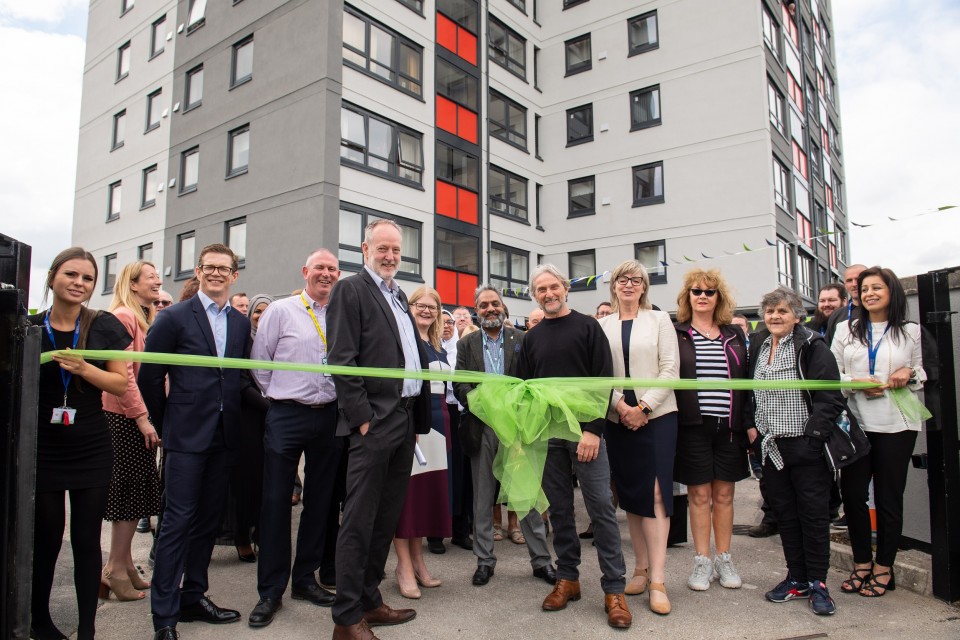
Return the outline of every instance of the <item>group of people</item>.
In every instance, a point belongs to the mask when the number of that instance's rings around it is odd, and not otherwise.
[[[581,423],[579,440],[550,439],[542,481],[550,512],[509,514],[510,539],[528,547],[533,577],[552,585],[541,609],[555,612],[580,599],[580,544],[574,510],[574,487],[579,484],[597,550],[608,625],[627,629],[633,621],[626,597],[647,593],[649,610],[665,616],[672,608],[666,589],[666,560],[675,481],[687,486],[694,554],[688,588],[741,587],[731,550],[734,484],[750,475],[749,450],[762,464],[763,492],[781,534],[788,574],[765,598],[776,603],[805,597],[818,615],[835,612],[827,586],[831,473],[823,454],[823,437],[849,414],[869,436],[872,452],[844,470],[840,482],[856,565],[840,590],[878,598],[895,587],[893,567],[900,532],[906,467],[920,424],[905,417],[889,394],[892,389],[919,390],[924,381],[918,325],[908,322],[903,288],[889,269],[852,267],[851,302],[805,326],[803,301],[791,290],[778,287],[760,301],[763,329],[747,336],[728,285],[718,270],[693,269],[684,276],[675,321],[651,304],[649,274],[639,261],[625,261],[611,272],[609,306],[590,317],[568,307],[569,280],[553,265],[540,265],[532,274],[529,293],[537,305],[524,332],[512,326],[500,290],[484,284],[475,291],[475,308],[445,311],[438,291],[420,286],[408,296],[397,284],[402,232],[391,220],[373,220],[364,231],[362,271],[342,279],[337,256],[324,248],[310,254],[302,267],[303,289],[287,297],[229,295],[238,274],[238,258],[223,244],[203,247],[195,270],[197,291],[173,306],[163,300],[157,269],[138,260],[118,273],[110,314],[87,309],[98,276],[94,256],[77,247],[60,253],[47,274],[51,306],[30,320],[44,327],[43,350],[109,349],[357,367],[353,376],[317,372],[88,361],[62,352],[41,368],[32,618],[32,638],[65,639],[49,615],[49,598],[65,520],[64,495],[69,491],[80,639],[93,638],[97,595],[139,600],[149,588],[155,640],[177,640],[179,622],[231,623],[242,619],[240,612],[218,606],[207,597],[207,569],[215,541],[224,526],[223,504],[234,504],[231,526],[240,559],[257,562],[258,601],[246,620],[251,627],[267,627],[281,611],[283,595],[333,609],[334,640],[375,638],[371,627],[406,623],[417,611],[387,606],[380,588],[392,545],[400,594],[413,600],[442,583],[427,568],[422,547],[442,553],[446,537],[478,558],[472,584],[482,588],[494,577],[501,497],[493,462],[500,444],[492,428],[470,412],[473,383],[420,380],[421,371],[472,371],[523,378],[594,377],[759,381],[755,391],[626,387],[612,388],[605,414]],[[139,572],[129,551],[138,519],[159,514],[152,581]],[[866,390],[798,390],[790,380],[874,381]],[[291,549],[291,494],[303,458],[302,509],[295,547]],[[635,564],[628,576],[615,512],[625,510]],[[867,495],[872,480],[878,515],[878,553],[872,555]],[[101,520],[113,522],[109,560],[100,566]],[[402,369],[409,378],[378,378],[370,369]],[[155,456],[162,442],[163,495]],[[552,526],[553,555],[546,539]]]

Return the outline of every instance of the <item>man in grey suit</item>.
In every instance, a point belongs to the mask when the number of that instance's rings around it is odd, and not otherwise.
[[[475,291],[475,308],[483,330],[472,333],[458,342],[456,366],[457,371],[479,371],[488,373],[515,376],[523,334],[506,323],[506,309],[498,290],[489,285],[482,285]],[[485,586],[493,575],[496,562],[493,537],[492,507],[496,500],[497,481],[493,473],[493,461],[498,449],[499,442],[493,430],[474,416],[468,414],[463,417],[465,421],[464,447],[470,457],[473,485],[474,521],[475,531],[473,549],[478,559],[478,566],[471,581],[476,586]],[[556,583],[556,572],[552,565],[542,516],[532,509],[520,522],[530,556],[534,576],[552,584]],[[467,395],[476,385],[472,383],[455,383],[455,395],[462,405],[469,411]]]
[[[376,640],[369,627],[404,623],[416,617],[413,609],[394,610],[383,602],[379,588],[390,546],[401,513],[413,462],[416,432],[428,432],[431,426],[431,404],[429,383],[414,379],[388,379],[353,376],[334,376],[340,414],[336,434],[347,438],[348,456],[345,505],[336,550],[337,595],[333,610],[334,640]],[[418,336],[406,297],[394,280],[401,261],[401,231],[394,221],[379,219],[366,226],[363,245],[364,267],[360,273],[340,281],[332,293],[327,315],[329,364],[378,368],[399,368],[415,373],[427,368],[427,354]]]

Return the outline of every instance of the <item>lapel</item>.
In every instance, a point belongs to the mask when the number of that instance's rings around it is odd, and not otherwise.
[[[514,371],[516,354],[515,350],[518,344],[518,332],[504,325],[503,349],[504,355],[504,362],[503,373],[506,375],[512,375],[508,372]]]
[[[209,355],[217,356],[216,344],[209,321],[198,295],[195,295],[191,300],[191,307],[196,321],[199,326],[208,346]]]
[[[395,316],[393,312],[378,285],[364,268],[360,272],[361,279],[367,286],[369,292],[381,309],[384,315],[396,341],[402,347],[401,339]],[[406,303],[406,298],[401,289],[401,297]]]

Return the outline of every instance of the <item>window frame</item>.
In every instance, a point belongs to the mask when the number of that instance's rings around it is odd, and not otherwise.
[[[102,294],[112,294],[116,283],[117,274],[117,253],[112,253],[104,256],[103,269],[103,285]]]
[[[635,90],[630,92],[630,106],[631,132],[662,125],[662,116],[660,96],[660,85],[658,84]],[[657,117],[642,121],[635,120],[635,116],[634,103],[636,98],[648,94],[655,94],[656,102],[656,109]]]
[[[761,6],[762,15],[761,19],[762,25],[762,34],[763,40],[767,47],[774,55],[779,62],[782,54],[781,33],[782,29],[776,19],[766,6]]]
[[[565,61],[565,77],[567,77],[588,71],[592,69],[592,33],[588,32],[579,36],[569,39],[564,42]],[[578,45],[586,41],[586,60],[571,66],[570,57],[571,52],[569,48],[573,45]]]
[[[654,50],[659,48],[659,21],[657,9],[627,19],[628,35],[628,57],[630,57]],[[631,38],[632,26],[636,23],[650,19],[653,18],[653,27],[654,39],[644,44],[635,45]]]
[[[776,85],[771,77],[768,76],[768,90],[767,94],[768,100],[768,113],[770,122],[779,133],[785,138],[787,137],[786,122],[785,116],[786,108],[786,99],[784,95]]]
[[[665,181],[663,161],[656,161],[632,167],[633,202],[632,207],[639,207],[665,203]],[[660,184],[660,195],[655,195],[642,198],[637,198],[637,188],[638,172],[643,170],[654,169],[654,185],[658,167],[659,168]]]
[[[226,180],[249,172],[249,156],[251,144],[250,137],[250,124],[247,123],[228,132],[227,152],[226,157],[227,161],[226,172]],[[233,166],[233,155],[235,142],[236,138],[245,133],[247,134],[247,163],[241,166]]]
[[[338,215],[340,210],[361,216],[359,240],[362,244],[364,230],[371,217],[379,219],[391,220],[401,226],[410,228],[416,232],[418,258],[413,258],[406,254],[402,248],[400,265],[395,277],[399,279],[422,283],[424,280],[422,275],[423,263],[423,223],[418,221],[347,202],[341,201],[339,206]],[[362,248],[360,244],[354,245],[344,244],[338,231],[338,250],[337,254],[341,267],[348,271],[359,271],[363,269],[363,262],[354,262],[340,256],[340,250],[362,254]],[[418,265],[416,272],[403,270],[404,264],[414,264]]]
[[[156,197],[157,191],[154,187],[152,198],[148,199],[147,196],[152,194],[148,194],[148,181],[151,175],[158,172],[158,165],[154,164],[143,169],[141,173],[141,192],[140,211],[156,205]],[[159,185],[159,175],[157,175],[157,185]]]
[[[423,144],[423,134],[415,130],[377,115],[347,101],[343,101],[340,109],[349,111],[364,118],[364,130],[365,140],[362,148],[350,141],[345,145],[341,127],[341,148],[340,163],[357,170],[376,175],[401,184],[424,190],[423,183],[424,173],[426,169]],[[370,128],[368,123],[371,118],[392,128],[390,156],[385,159],[389,168],[387,172],[371,166],[367,163],[370,147],[369,134]],[[405,163],[401,157],[401,138],[402,134],[415,139],[419,142],[419,156],[421,164],[417,167],[411,163]],[[362,163],[343,156],[343,147],[362,152],[366,161]],[[410,171],[415,171],[419,168],[419,180],[415,181],[401,176],[400,171],[401,166]]]
[[[786,212],[791,212],[790,201],[790,173],[785,164],[778,158],[775,155],[772,159],[773,179],[773,192],[775,205],[779,207]],[[782,193],[778,188],[778,179],[777,181],[778,170],[781,177],[782,185]]]
[[[568,252],[568,272],[570,280],[570,291],[589,291],[597,289],[597,282],[600,278],[595,278],[591,281],[587,280],[575,283],[573,282],[574,278],[585,277],[583,276],[574,276],[573,262],[575,257],[590,256],[593,258],[593,267],[591,276],[596,275],[596,249],[588,249]]]
[[[117,50],[117,61],[115,83],[119,82],[129,76],[130,70],[132,50],[131,49],[131,41],[129,40],[119,46]],[[124,66],[126,66],[126,70],[124,70]]]
[[[641,250],[653,247],[659,248],[658,254],[657,267],[652,269],[644,265],[647,270],[650,285],[663,284],[668,284],[668,270],[666,254],[666,239],[659,240],[640,242],[634,244],[634,259],[643,264],[639,254]],[[655,270],[663,272],[655,274]]]
[[[165,48],[165,35],[161,34],[159,42],[160,49],[157,49],[158,40],[157,37],[157,28],[166,24],[166,14],[165,14],[154,21],[151,25],[151,30],[150,53],[148,60],[152,60],[164,52]]]
[[[527,133],[527,127],[528,109],[519,103],[513,100],[496,90],[489,89],[487,110],[488,116],[488,130],[491,136],[524,151],[527,151],[528,138]],[[512,108],[520,111],[522,115],[523,129],[522,134],[510,125],[510,113]],[[493,103],[495,99],[503,103],[502,114],[495,114]],[[496,119],[498,115],[503,115],[503,121]],[[494,131],[493,125],[499,127],[499,131]],[[511,135],[522,140],[512,140]]]
[[[207,0],[189,0],[188,6],[186,31],[187,35],[200,28],[205,25],[205,13]],[[194,15],[195,9],[198,11],[199,15]]]
[[[409,9],[422,16],[424,15],[424,0],[396,0],[401,4],[409,8]]]
[[[254,34],[249,34],[232,45],[231,58],[230,90],[245,84],[251,82],[253,78],[253,59],[254,51],[251,49],[250,72],[243,76],[237,76],[237,65],[240,52],[247,46],[254,47]]]
[[[246,216],[242,216],[224,222],[224,239],[223,243],[232,250],[237,257],[238,261],[238,269],[243,269],[246,264],[247,234],[247,220]],[[244,227],[243,253],[236,251],[231,243],[230,234],[235,228],[240,226]]]
[[[192,230],[178,234],[177,233],[175,247],[175,264],[176,268],[174,280],[180,280],[189,278],[193,276],[195,271],[197,255],[196,252],[196,232]],[[184,256],[183,252],[185,240],[193,240],[192,255],[188,269],[181,270]]]
[[[497,289],[506,297],[529,300],[530,296],[528,287],[530,274],[530,252],[499,243],[491,241],[489,247],[488,256],[488,282],[495,287],[494,280],[506,282],[507,286]],[[499,251],[505,254],[505,263],[507,270],[507,274],[495,274],[493,270],[493,251]],[[515,278],[513,272],[513,256],[521,256],[526,259],[527,271],[522,278]],[[527,293],[516,294],[516,289]]]
[[[435,269],[440,269],[477,276],[479,281],[482,271],[482,266],[483,254],[480,243],[481,241],[480,236],[469,233],[464,233],[456,228],[441,226],[436,226],[434,230],[434,243]],[[475,242],[476,250],[476,266],[475,270],[471,270],[469,265],[454,265],[445,263],[441,259],[441,252],[439,249],[442,234],[454,234],[459,238],[469,239]],[[454,251],[453,253],[463,253]]]
[[[184,97],[184,105],[183,114],[198,107],[202,106],[203,99],[204,65],[200,64],[187,71],[185,74]],[[198,99],[194,100],[191,89],[193,80],[199,74],[200,76],[200,95]]]
[[[122,180],[118,180],[108,184],[108,203],[106,221],[108,223],[119,219],[121,215],[122,199]]]
[[[137,259],[143,261],[153,263],[153,257],[152,255],[154,246],[152,242],[137,246]]]
[[[584,3],[589,0],[563,0],[563,4],[562,9],[565,10]]]
[[[794,290],[795,278],[793,259],[794,257],[794,252],[790,243],[778,236],[776,237],[777,259],[778,283]]]
[[[180,153],[180,167],[178,179],[179,187],[179,195],[182,195],[195,192],[198,188],[200,174],[199,159],[199,144]],[[197,179],[193,184],[185,185],[185,178],[188,158],[197,155]]]
[[[508,3],[512,5],[519,10],[526,16],[526,0],[507,0]]]
[[[488,197],[488,211],[493,215],[529,224],[529,180],[524,177],[493,164],[489,164],[487,185]],[[493,194],[490,174],[496,172],[503,177],[505,197],[498,197]],[[523,183],[523,203],[515,202],[510,199],[511,190],[510,185],[515,182]],[[494,203],[503,204],[503,210],[495,208]],[[521,210],[522,215],[511,213],[513,209]]]
[[[350,15],[364,23],[364,45],[366,50],[360,51],[343,39],[342,47],[365,59],[366,64],[362,65],[342,55],[343,64],[348,67],[424,102],[424,48],[414,41],[355,8],[344,4],[344,15]],[[373,26],[392,37],[391,55],[394,66],[388,67],[392,77],[387,78],[370,69],[371,64],[375,63],[385,66],[373,59],[369,51],[371,40],[370,34]],[[419,78],[414,78],[402,70],[401,53],[404,46],[418,53],[418,70]],[[418,92],[403,84],[403,80],[420,88]]]
[[[575,218],[588,216],[596,214],[596,175],[590,175],[568,180],[567,182],[568,188],[568,213],[567,218]],[[593,188],[591,197],[592,203],[591,207],[580,209],[574,209],[574,203],[573,188],[577,185],[591,183]]]
[[[127,13],[134,8],[135,4],[135,0],[121,0],[121,8],[120,17],[122,17]]]
[[[483,163],[478,155],[460,147],[446,143],[442,141],[437,141],[435,149],[435,175],[436,179],[455,186],[475,193],[479,196],[481,189],[481,168]],[[458,181],[455,175],[449,175],[445,172],[441,172],[441,164],[445,159],[443,156],[449,151],[452,159],[456,158],[457,154],[461,154],[473,160],[475,164],[475,171],[472,172],[473,184],[462,180]],[[457,165],[455,163],[451,163],[452,167]]]
[[[569,147],[594,141],[594,132],[593,103],[587,104],[572,108],[566,110],[566,132],[567,140],[566,147]],[[588,131],[585,135],[578,138],[571,139],[570,123],[573,117],[579,112],[585,112],[589,114]]]
[[[161,95],[162,97],[162,86],[146,95],[145,124],[144,134],[148,133],[160,127],[162,118],[162,109],[160,109],[158,102]],[[155,120],[153,118],[155,110],[159,112]]]
[[[111,152],[123,147],[125,143],[127,110],[125,108],[113,115],[112,129]],[[118,124],[122,123],[123,131],[122,135],[118,137]]]
[[[493,15],[488,13],[488,26],[487,30],[488,48],[488,59],[526,82],[526,39]],[[523,60],[518,60],[510,56],[510,41],[513,37],[523,48]],[[503,46],[496,45],[494,41],[494,28],[502,30],[503,34]],[[497,54],[502,54],[502,61]]]

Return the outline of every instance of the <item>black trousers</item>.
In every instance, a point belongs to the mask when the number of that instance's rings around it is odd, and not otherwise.
[[[914,449],[918,432],[906,430],[895,433],[882,433],[866,432],[872,448],[868,455],[842,470],[841,479],[845,513],[855,562],[862,564],[870,563],[873,559],[871,543],[871,530],[868,503],[869,485],[872,478],[874,489],[874,500],[877,516],[877,542],[876,563],[885,566],[894,566],[903,524],[903,498],[910,459]]]
[[[260,524],[260,555],[258,561],[258,591],[261,598],[281,598],[291,578],[294,585],[306,587],[316,583],[315,573],[321,565],[327,528],[327,520],[334,489],[334,483],[343,445],[342,438],[336,437],[337,408],[335,402],[317,410],[303,405],[273,402],[267,414],[264,441],[263,496]],[[305,459],[303,505],[297,537],[296,556],[291,570],[291,490],[301,455]]]
[[[786,563],[793,579],[803,582],[826,580],[829,564],[829,507],[832,476],[823,454],[823,443],[817,439],[802,436],[790,438],[778,438],[776,442],[784,462],[784,468],[778,471],[768,456],[763,468],[767,500],[778,522]]]

